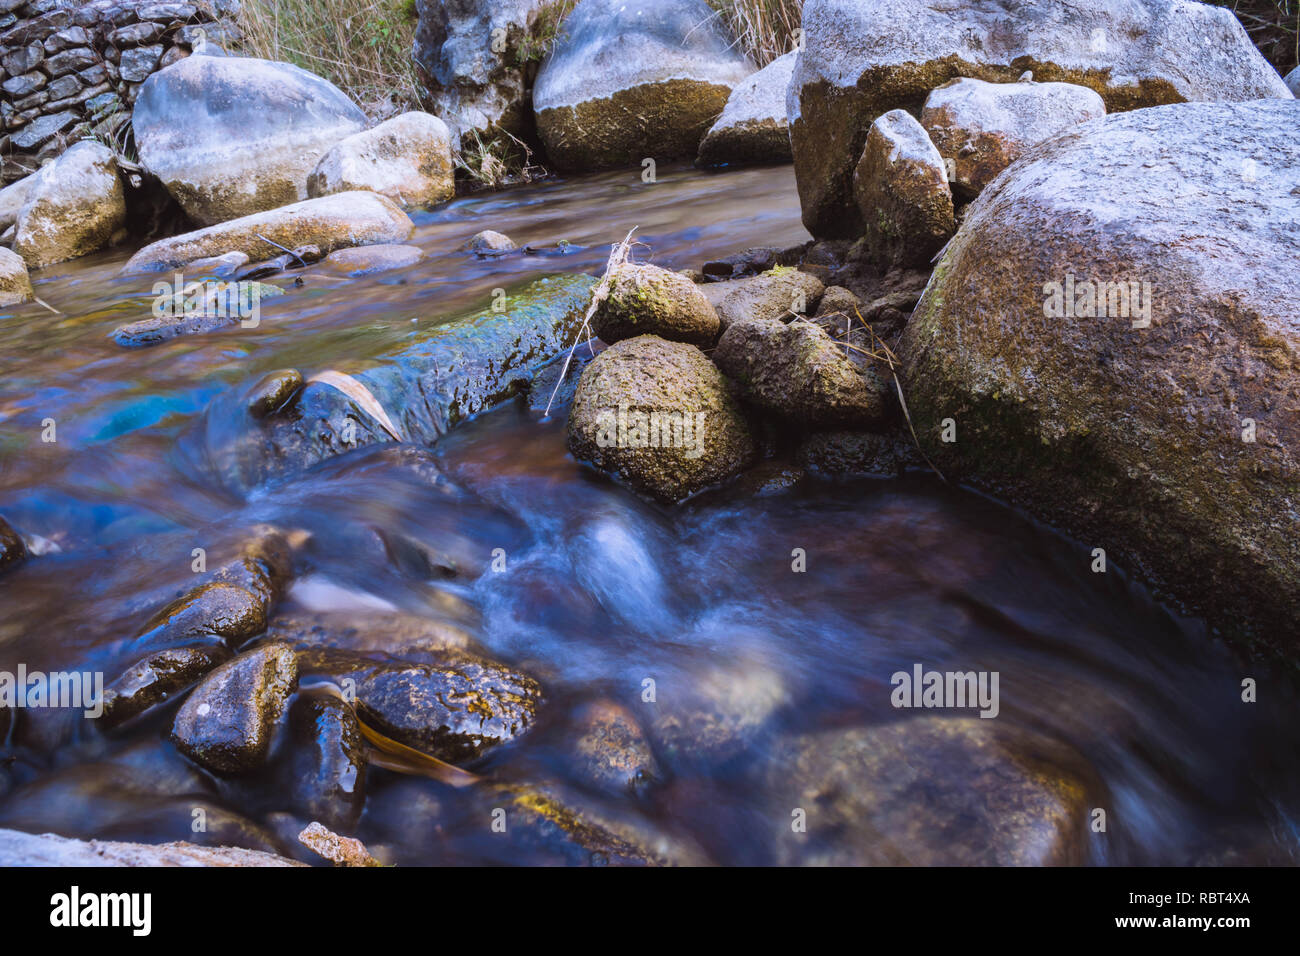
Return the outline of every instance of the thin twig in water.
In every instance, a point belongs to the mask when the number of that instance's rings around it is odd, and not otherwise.
[[[33,301],[55,314],[58,315],[63,315],[63,313],[53,307],[38,297],[33,296]]]
[[[573,353],[580,339],[586,334],[589,350],[591,341],[590,322],[599,304],[607,298],[612,288],[614,274],[627,260],[631,244],[631,238],[637,227],[633,227],[621,242],[612,247],[606,269],[601,279],[593,290],[592,299],[573,344],[567,353],[563,367],[544,412],[544,416],[549,416],[552,405],[561,385],[567,376]]]
[[[304,266],[308,265],[305,260],[295,252],[261,235],[255,233],[256,237],[292,256],[300,262]]]

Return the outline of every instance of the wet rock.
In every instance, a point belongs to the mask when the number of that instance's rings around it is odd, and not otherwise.
[[[294,368],[269,372],[256,382],[249,393],[248,410],[255,418],[264,418],[281,408],[304,383],[301,373]]]
[[[113,152],[98,143],[83,141],[73,145],[56,160],[40,170],[17,217],[13,251],[19,254],[30,269],[37,269],[93,252],[107,245],[114,234],[124,225],[126,216],[125,196]]]
[[[934,866],[1081,865],[1088,862],[1087,827],[1091,774],[1078,756],[1055,742],[975,717],[957,718],[923,717],[880,726],[829,731],[784,739],[774,748],[766,781],[772,794],[771,824],[776,844],[776,862],[782,865],[911,865]],[[797,808],[806,813],[806,832],[793,832],[790,819]]]
[[[796,52],[792,51],[779,57],[735,86],[721,115],[706,134],[700,145],[697,163],[704,166],[790,162],[791,156],[786,105],[786,96],[795,65]]]
[[[423,251],[417,246],[394,244],[380,244],[337,250],[329,254],[323,262],[327,267],[351,276],[358,276],[412,266],[423,259]]]
[[[21,536],[0,516],[0,575],[23,562],[27,555],[27,549]]]
[[[755,455],[755,446],[745,419],[725,377],[694,346],[643,335],[617,343],[600,353],[582,373],[568,419],[567,444],[574,457],[621,476],[637,489],[668,502],[680,500],[743,469]]]
[[[491,749],[523,735],[534,722],[542,692],[535,680],[498,663],[460,654],[443,655],[438,661],[427,663],[365,657],[352,653],[324,649],[300,653],[302,673],[329,677],[337,684],[351,681],[358,717],[387,737],[454,765],[473,761]]]
[[[418,18],[413,55],[423,86],[430,96],[432,111],[446,121],[459,148],[476,146],[475,133],[485,142],[503,131],[521,139],[532,135],[530,87],[536,65],[556,33],[565,6],[557,0],[468,0],[451,5],[431,0],[415,0]],[[501,38],[501,52],[488,53],[483,38]]]
[[[549,157],[560,169],[585,169],[640,164],[645,159],[695,158],[703,135],[724,108],[733,88],[754,71],[704,0],[580,0],[564,22],[563,32],[541,66],[534,86],[533,103],[539,133]]]
[[[167,302],[160,307],[161,314],[119,326],[112,333],[113,340],[122,348],[144,348],[157,345],[183,335],[203,334],[254,321],[263,300],[281,296],[285,293],[276,286],[249,280],[221,281],[206,283],[179,303]]]
[[[933,144],[952,169],[951,186],[964,199],[971,199],[1030,147],[1075,124],[1104,116],[1106,111],[1101,95],[1087,87],[1066,83],[988,83],[982,80],[962,78],[946,83],[929,94],[920,120]]]
[[[4,230],[15,223],[19,214],[36,179],[35,174],[30,174],[0,189],[0,231]]]
[[[855,431],[816,432],[802,442],[795,455],[798,462],[811,471],[834,477],[854,477],[863,476],[887,478],[898,477],[912,456],[900,456],[897,435]]]
[[[575,717],[577,739],[574,757],[577,772],[587,781],[599,788],[615,795],[634,792],[663,777],[648,741],[636,718],[625,708],[611,701],[601,700],[585,706]]]
[[[414,111],[401,114],[362,132],[355,133],[340,140],[322,156],[307,179],[308,196],[320,196],[352,190],[369,190],[382,194],[402,205],[435,205],[455,195],[454,172],[449,131],[442,119],[427,113]]]
[[[943,159],[920,124],[903,110],[893,110],[876,119],[868,133],[862,155],[853,173],[853,193],[865,225],[867,256],[884,271],[895,266],[924,268],[955,230],[953,200]]]
[[[249,263],[250,259],[247,253],[236,251],[232,251],[223,254],[201,258],[189,263],[184,267],[192,274],[199,275],[208,275],[218,278],[227,278],[233,276]]]
[[[852,179],[871,122],[886,111],[902,108],[917,115],[930,91],[961,75],[993,82],[1012,82],[1030,68],[1040,79],[1080,84],[1096,90],[1112,112],[1187,100],[1248,100],[1285,95],[1285,84],[1258,52],[1231,10],[1176,0],[1084,0],[1041,0],[1032,4],[954,4],[929,0],[807,0],[802,18],[805,42],[798,57],[788,96],[792,148],[805,226],[816,236],[853,238],[861,234],[866,224],[853,200]]]
[[[13,830],[0,830],[0,866],[90,867],[125,866],[167,867],[172,866],[241,866],[273,867],[302,865],[285,857],[265,852],[228,847],[205,847],[183,842],[148,844],[105,841],[82,841],[49,834],[36,835]]]
[[[16,305],[31,301],[33,293],[30,279],[26,265],[21,256],[4,248],[0,248],[0,307]]]
[[[743,250],[739,253],[707,262],[702,266],[702,272],[708,280],[724,280],[756,275],[760,273],[772,270],[779,266],[792,267],[800,264],[806,250],[806,243],[787,247],[753,247]]]
[[[973,479],[1134,568],[1231,634],[1250,634],[1293,655],[1300,608],[1300,541],[1295,534],[1295,491],[1300,478],[1300,419],[1285,411],[1298,387],[1300,274],[1279,266],[1300,256],[1300,237],[1290,226],[1300,218],[1300,102],[1264,100],[1246,104],[1181,104],[1110,116],[1068,130],[1034,150],[975,201],[898,345],[901,377],[918,438],[944,474]],[[957,442],[940,442],[943,419],[956,423]]]
[[[355,191],[303,201],[154,242],[137,252],[124,267],[124,273],[155,271],[177,268],[198,259],[235,251],[256,259],[268,251],[267,240],[287,248],[313,243],[325,252],[361,245],[402,242],[414,232],[414,224],[392,201],[375,193]]]
[[[791,423],[816,428],[844,426],[872,427],[882,425],[889,416],[888,391],[885,382],[872,371],[859,369],[821,327],[800,318],[786,324],[773,319],[735,321],[723,335],[713,353],[713,361],[738,387],[743,398],[764,411]]]
[[[1300,98],[1300,66],[1291,71],[1285,78],[1285,83],[1296,98]]]
[[[704,347],[711,347],[719,334],[718,317],[712,305],[695,284],[680,274],[647,264],[624,263],[615,270],[608,296],[598,304],[592,319],[592,329],[607,344],[645,334]]]
[[[192,643],[223,643],[232,648],[262,632],[266,626],[266,609],[260,597],[244,587],[222,582],[200,585],[155,615],[131,643],[131,649],[138,651],[173,648]]]
[[[293,807],[296,811],[333,829],[353,830],[359,818],[365,801],[366,766],[363,735],[350,707],[333,697],[314,696],[301,699],[292,708],[290,718],[293,747],[291,766]]]
[[[780,671],[759,655],[737,652],[731,661],[697,660],[694,667],[683,667],[671,675],[657,679],[655,703],[645,705],[650,709],[649,728],[651,737],[667,761],[677,764],[719,764],[738,756],[764,731],[774,714],[790,702],[790,690]]]
[[[517,249],[514,241],[504,234],[490,230],[485,230],[477,233],[459,247],[461,251],[468,251],[476,253],[505,252]]]
[[[723,332],[734,322],[750,319],[763,319],[782,320],[792,316],[812,314],[816,310],[824,292],[824,285],[817,277],[796,269],[779,266],[753,277],[707,284],[700,287],[702,293],[715,307]]]
[[[580,274],[538,279],[502,300],[503,312],[492,308],[446,322],[431,322],[400,345],[366,363],[351,366],[351,375],[327,381],[316,375],[275,415],[259,420],[248,414],[245,389],[235,389],[214,399],[207,413],[209,420],[222,422],[220,433],[208,455],[224,484],[234,489],[249,489],[275,476],[306,467],[364,445],[400,441],[429,445],[455,424],[524,390],[534,370],[578,338],[595,280]],[[395,435],[372,411],[363,408],[338,383],[353,390],[363,386],[396,430]]]
[[[292,567],[292,550],[287,538],[278,528],[263,525],[255,529],[255,533],[241,545],[239,553],[235,559],[217,570],[213,576],[213,581],[243,588],[255,596],[267,618],[284,595],[289,583]]]
[[[399,612],[368,612],[364,613],[295,611],[275,618],[268,627],[265,640],[288,644],[298,651],[316,648],[335,649],[366,653],[375,652],[397,658],[423,661],[437,659],[453,652],[474,652],[478,647],[466,630],[444,621]]]
[[[255,769],[264,763],[269,753],[273,735],[297,682],[297,662],[293,650],[285,644],[273,644],[260,647],[224,664],[211,673],[190,695],[176,715],[170,737],[181,752],[209,770],[221,774],[238,774]]]
[[[313,822],[298,835],[299,841],[315,853],[339,866],[354,867],[374,867],[383,865],[380,861],[374,858],[360,840],[340,836],[323,826],[318,822]]]
[[[194,222],[208,226],[299,202],[307,198],[307,177],[323,154],[342,139],[367,127],[365,115],[341,91],[320,77],[289,64],[244,57],[191,56],[149,76],[142,85],[133,109],[132,126],[143,166],[159,178]],[[226,249],[215,249],[190,256],[218,254]]]
[[[133,664],[105,688],[101,723],[111,729],[167,701],[187,689],[205,675],[230,659],[231,651],[222,644],[207,643],[161,650]]]

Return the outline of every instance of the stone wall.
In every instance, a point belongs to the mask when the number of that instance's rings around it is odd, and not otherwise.
[[[238,41],[239,0],[195,0],[191,2],[149,2],[145,0],[0,0],[0,160],[4,161],[2,182],[19,178],[87,134],[111,143],[127,120],[140,85],[152,72],[188,55],[196,43],[207,42],[225,47]]]

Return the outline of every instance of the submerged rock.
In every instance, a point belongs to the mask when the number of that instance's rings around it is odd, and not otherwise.
[[[399,244],[379,244],[335,250],[325,258],[324,263],[327,267],[351,276],[358,276],[400,268],[406,268],[419,262],[425,255],[419,247]]]
[[[255,769],[264,763],[269,753],[273,735],[296,684],[297,664],[293,650],[285,644],[272,644],[257,648],[230,661],[215,670],[193,691],[177,713],[170,737],[181,752],[209,770],[221,774],[238,774]]]
[[[755,455],[755,447],[746,421],[725,377],[693,346],[644,335],[612,345],[594,358],[582,373],[568,417],[567,445],[576,458],[621,476],[639,490],[669,502],[678,501],[743,469]]]
[[[925,268],[955,230],[953,200],[943,159],[922,126],[903,110],[893,110],[875,120],[868,133],[862,154],[853,174],[854,197],[865,223],[866,254],[883,271],[894,267]]]
[[[821,327],[807,320],[797,319],[788,324],[767,319],[734,322],[724,334],[713,354],[714,363],[737,385],[744,400],[788,422],[815,428],[831,428],[841,426],[874,427],[887,421],[890,411],[887,383],[872,371],[859,369]]]
[[[1035,3],[950,3],[945,0],[807,0],[801,13],[804,36],[788,95],[791,141],[804,223],[815,236],[856,238],[866,225],[852,196],[852,176],[871,122],[890,109],[903,109],[917,115],[930,92],[954,77],[965,76],[993,82],[1012,82],[1029,69],[1040,79],[1081,84],[1098,92],[1111,112],[1189,100],[1250,100],[1287,95],[1282,79],[1259,53],[1230,9],[1179,0],[1039,0]]]
[[[608,700],[599,700],[583,707],[576,717],[578,739],[574,747],[575,770],[588,782],[614,795],[623,795],[647,786],[661,778],[662,774],[644,732],[636,719],[625,707]]]
[[[455,321],[432,323],[383,355],[364,363],[349,363],[347,373],[314,374],[274,415],[259,419],[249,414],[244,389],[234,389],[214,399],[207,412],[208,455],[228,487],[248,489],[271,477],[306,467],[364,445],[397,441],[431,444],[453,425],[524,390],[533,371],[577,338],[595,281],[586,275],[569,275],[538,280],[500,302],[501,311],[490,308]]]
[[[200,866],[211,867],[275,867],[303,865],[285,857],[267,852],[229,847],[209,847],[183,842],[156,844],[74,840],[48,833],[37,835],[11,830],[0,830],[0,866],[93,867],[123,866],[140,867]]]
[[[290,721],[293,748],[290,771],[292,800],[296,811],[333,829],[351,830],[355,827],[364,805],[366,766],[362,732],[350,707],[333,697],[313,696],[298,700],[291,710]]]
[[[770,819],[776,845],[776,862],[782,865],[997,866],[1083,865],[1088,862],[1088,816],[1091,774],[1080,757],[1055,742],[976,717],[955,718],[921,717],[880,726],[829,731],[784,739],[773,749],[766,781],[772,797]],[[806,813],[806,832],[795,831],[790,824],[795,810]]]
[[[113,152],[99,143],[82,140],[71,147],[56,160],[40,169],[17,216],[13,249],[31,269],[38,269],[94,252],[108,245],[115,233],[124,225],[126,217],[125,194]]]
[[[504,665],[462,654],[442,655],[438,660],[422,663],[324,649],[300,652],[302,674],[329,677],[334,683],[351,687],[359,719],[381,733],[416,750],[454,764],[469,763],[495,747],[518,738],[534,723],[542,691],[536,681]]]
[[[951,81],[933,91],[926,100],[921,122],[933,144],[952,169],[952,188],[969,201],[1001,172],[1029,148],[1068,127],[1106,115],[1106,108],[1100,95],[1088,87],[1065,83],[988,83],[981,80],[964,78]]]
[[[256,261],[277,247],[270,243],[290,249],[307,244],[315,245],[326,254],[336,249],[378,243],[398,243],[408,239],[414,230],[413,222],[390,200],[373,192],[353,191],[308,200],[257,213],[152,243],[137,252],[122,269],[124,273],[157,271],[182,267],[194,260],[239,251]]]
[[[28,554],[23,538],[0,516],[0,575],[23,562]]]
[[[26,265],[22,257],[8,249],[0,247],[0,307],[4,307],[21,304],[31,301],[33,294],[32,286]]]
[[[307,194],[314,197],[352,190],[368,190],[379,193],[404,206],[437,204],[454,196],[455,190],[450,135],[446,124],[435,115],[414,111],[401,114],[362,132],[355,133],[340,140],[322,156],[307,179]]]
[[[974,202],[898,345],[900,372],[917,436],[942,472],[974,480],[1105,551],[1109,560],[1140,569],[1164,591],[1204,613],[1227,633],[1250,634],[1294,656],[1300,607],[1300,538],[1294,533],[1300,472],[1300,418],[1288,411],[1300,386],[1300,273],[1286,264],[1300,260],[1300,102],[1263,99],[1246,104],[1180,104],[1109,116],[1071,129],[1036,147]],[[940,441],[946,419],[956,427],[956,442]]]
[[[267,628],[265,640],[288,644],[296,650],[322,648],[381,654],[403,659],[424,660],[454,652],[474,652],[478,645],[465,630],[448,622],[399,612],[298,612],[276,617]]]
[[[791,154],[787,117],[786,98],[796,59],[796,50],[779,57],[735,86],[721,115],[706,134],[700,145],[697,163],[703,166],[753,164],[790,162]]]
[[[624,165],[637,166],[645,159],[694,158],[703,135],[724,108],[733,88],[754,70],[704,0],[580,0],[564,21],[563,31],[543,63],[532,91],[537,128],[549,157],[561,169],[588,169]]]
[[[704,347],[711,347],[719,334],[718,316],[709,301],[689,279],[677,273],[647,264],[624,263],[614,271],[608,296],[598,304],[592,319],[592,330],[607,344],[645,334]]]
[[[141,87],[132,112],[132,125],[142,164],[160,180],[194,222],[206,226],[297,203],[307,198],[307,178],[322,154],[344,138],[367,128],[366,116],[344,93],[322,78],[290,64],[245,57],[192,56],[150,75]],[[219,254],[227,249],[213,249],[193,256]]]

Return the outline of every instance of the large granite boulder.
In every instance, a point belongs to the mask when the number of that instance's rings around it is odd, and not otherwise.
[[[442,120],[428,113],[414,111],[401,114],[370,129],[346,137],[328,150],[308,177],[307,192],[314,197],[353,190],[369,190],[384,195],[402,205],[431,205],[450,199],[455,194],[454,171],[448,128]]]
[[[290,64],[245,57],[191,56],[151,75],[141,87],[131,119],[142,165],[159,178],[192,220],[207,226],[307,199],[307,178],[322,155],[338,141],[367,127],[366,116],[344,93],[320,77]]]
[[[693,158],[706,131],[723,110],[734,87],[754,71],[704,0],[581,0],[563,23],[562,35],[544,61],[533,88],[537,129],[552,162],[562,169],[585,169],[640,164],[645,159]]]
[[[0,307],[17,305],[31,300],[33,293],[28,270],[21,256],[5,248],[0,248]]]
[[[796,52],[792,51],[779,57],[765,67],[745,79],[734,88],[721,115],[708,131],[700,145],[697,163],[702,166],[754,164],[790,162],[791,156],[786,106],[786,96],[795,65]]]
[[[31,269],[37,269],[94,252],[106,246],[126,221],[125,193],[113,152],[97,142],[83,141],[74,145],[54,162],[45,166],[38,172],[17,217],[13,247]]]
[[[791,141],[805,225],[817,236],[856,238],[864,225],[852,198],[851,177],[872,120],[895,107],[917,114],[930,91],[959,76],[1010,83],[1030,69],[1037,80],[1084,84],[1100,94],[1110,112],[1184,101],[1236,101],[1288,96],[1284,82],[1253,45],[1232,11],[1185,0],[1039,0],[1035,2],[964,3],[947,0],[808,0],[803,10],[805,45],[798,56],[788,96]]]
[[[1278,99],[1239,104],[1178,104],[1105,117],[1067,131],[1028,152],[973,203],[911,319],[899,348],[911,420],[928,453],[949,477],[965,476],[1059,524],[1118,564],[1149,577],[1161,591],[1206,614],[1220,627],[1296,653],[1300,612],[1300,415],[1300,272],[1300,103]]]

